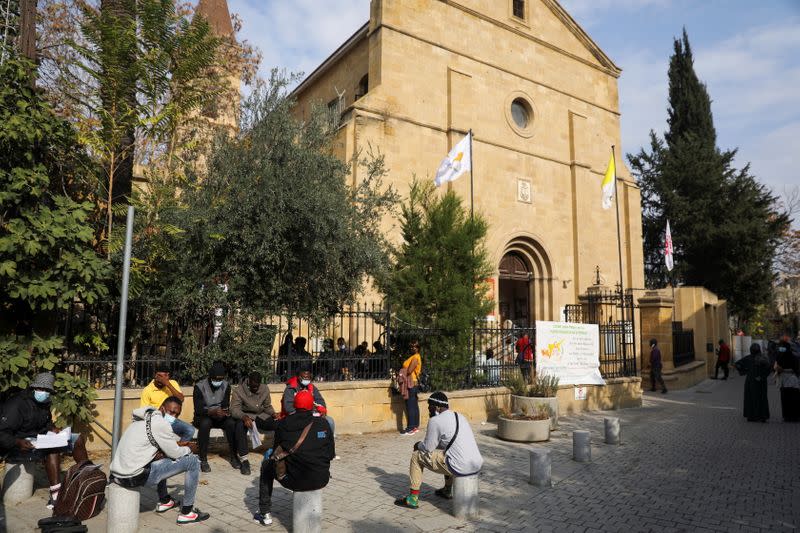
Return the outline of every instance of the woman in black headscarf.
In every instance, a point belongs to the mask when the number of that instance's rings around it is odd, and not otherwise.
[[[746,375],[744,395],[744,415],[748,421],[766,422],[769,418],[768,392],[767,379],[771,372],[771,367],[768,357],[762,353],[760,345],[753,343],[750,348],[750,354],[737,362],[736,367],[740,375]]]

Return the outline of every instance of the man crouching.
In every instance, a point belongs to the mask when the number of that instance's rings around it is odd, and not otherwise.
[[[156,486],[159,499],[155,512],[162,513],[178,506],[177,502],[167,492],[167,479],[171,477],[185,472],[183,501],[176,522],[180,524],[200,522],[208,519],[210,515],[193,508],[200,475],[200,462],[196,454],[196,443],[178,442],[178,436],[173,432],[171,424],[179,417],[182,409],[182,401],[173,396],[165,399],[158,410],[151,407],[145,407],[134,410],[132,423],[126,430],[119,441],[110,468],[113,481],[123,487]]]
[[[470,425],[466,417],[455,412],[450,413],[448,398],[442,391],[432,393],[428,400],[429,420],[424,441],[415,443],[410,463],[410,494],[395,501],[398,506],[416,509],[419,504],[419,496],[422,479],[423,470],[427,469],[433,472],[444,475],[444,487],[435,491],[435,495],[448,499],[452,499],[452,485],[454,476],[461,477],[477,474],[481,469],[483,461]]]
[[[275,450],[271,457],[262,462],[259,485],[259,512],[253,516],[256,523],[266,526],[272,524],[271,511],[271,502],[274,480],[278,480],[282,486],[295,492],[312,491],[322,489],[328,484],[330,477],[330,462],[335,456],[335,449],[333,433],[326,417],[314,416],[314,397],[308,390],[300,390],[294,397],[294,412],[281,420],[275,431]]]

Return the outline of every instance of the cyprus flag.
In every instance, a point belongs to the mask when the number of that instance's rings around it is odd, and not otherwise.
[[[434,184],[438,187],[445,183],[456,180],[464,173],[471,170],[471,131],[458,143],[452,149],[447,156],[441,163],[437,171]]]

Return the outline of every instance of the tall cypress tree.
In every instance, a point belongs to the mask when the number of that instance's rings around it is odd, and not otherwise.
[[[668,282],[706,287],[729,300],[731,310],[744,320],[751,316],[756,306],[769,300],[773,276],[770,268],[780,236],[788,224],[788,215],[778,212],[775,197],[749,173],[749,164],[739,171],[732,166],[736,150],[719,150],[716,145],[716,135],[708,90],[695,73],[693,55],[686,30],[675,42],[668,71],[669,83],[668,129],[661,140],[652,130],[650,150],[628,155],[632,170],[641,185],[646,282],[649,287],[662,287]],[[664,231],[667,218],[671,223],[676,270],[668,274],[664,265],[663,253]]]

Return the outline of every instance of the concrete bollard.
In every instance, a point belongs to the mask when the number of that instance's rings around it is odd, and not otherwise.
[[[615,417],[608,417],[604,418],[605,438],[605,443],[615,445],[620,443],[620,419]]]
[[[573,432],[573,459],[578,462],[591,462],[591,446],[590,431],[578,430]]]
[[[5,466],[5,474],[3,480],[3,503],[6,505],[15,505],[28,499],[33,495],[34,489],[34,473],[35,463],[7,463]]]
[[[552,487],[551,474],[551,451],[548,449],[537,449],[530,450],[530,473],[529,484],[539,487]]]
[[[106,490],[107,498],[107,510],[108,514],[107,523],[107,533],[136,533],[138,529],[138,525],[140,502],[140,490],[123,487],[114,483],[108,485]]]
[[[322,531],[321,523],[323,506],[322,503],[322,490],[294,492],[293,497],[293,529],[294,533],[318,533]]]
[[[454,513],[457,518],[463,520],[477,519],[479,515],[479,484],[478,475],[455,477],[453,488]]]

